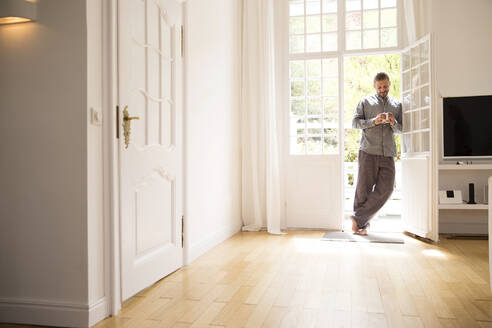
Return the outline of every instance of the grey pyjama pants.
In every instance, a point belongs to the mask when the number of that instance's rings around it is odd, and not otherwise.
[[[395,176],[395,169],[394,158],[369,154],[359,150],[358,167],[358,176],[356,190],[354,200],[354,216],[360,230],[366,228],[368,223],[377,212],[382,208],[393,192]]]

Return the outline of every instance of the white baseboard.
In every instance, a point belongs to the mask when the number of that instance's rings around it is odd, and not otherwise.
[[[195,259],[204,254],[214,247],[235,234],[240,231],[242,226],[242,222],[238,222],[237,224],[221,229],[203,238],[197,242],[190,245],[185,256],[184,264],[187,265],[191,264]]]
[[[0,322],[5,323],[27,324],[62,327],[80,327],[87,328],[107,317],[107,302],[106,298],[102,298],[90,306],[86,304],[55,302],[43,300],[25,299],[18,299],[0,298]]]
[[[105,296],[89,306],[89,326],[91,327],[103,320],[109,316],[109,305]]]

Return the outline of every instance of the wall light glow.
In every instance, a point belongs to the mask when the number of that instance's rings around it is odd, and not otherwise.
[[[0,24],[8,24],[29,22],[36,19],[36,3],[28,1],[22,0],[0,0]]]
[[[32,20],[28,18],[18,17],[0,17],[0,24],[10,24],[27,22],[32,21]]]

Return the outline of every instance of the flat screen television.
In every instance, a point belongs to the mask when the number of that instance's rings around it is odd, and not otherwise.
[[[492,157],[492,96],[470,96],[468,97],[447,97],[443,99],[443,149],[444,157],[451,158],[471,157],[478,158],[487,158]]]

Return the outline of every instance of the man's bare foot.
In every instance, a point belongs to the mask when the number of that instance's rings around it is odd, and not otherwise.
[[[367,236],[368,235],[367,233],[367,229],[360,229],[356,232],[353,233],[359,235],[363,236]]]
[[[352,231],[355,233],[357,233],[358,229],[359,231],[358,227],[357,222],[356,222],[354,217],[352,216],[350,216],[350,218],[352,222]]]

